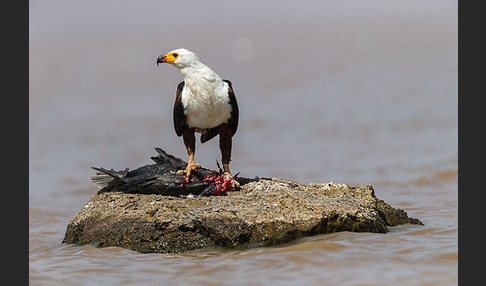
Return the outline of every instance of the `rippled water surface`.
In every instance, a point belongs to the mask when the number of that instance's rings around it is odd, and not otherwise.
[[[456,285],[458,281],[457,114],[457,1],[249,1],[227,4],[217,1],[30,1],[30,111],[29,276],[31,285]],[[156,66],[156,59],[161,53],[183,46],[194,51],[221,76],[232,81],[240,108],[240,127],[234,138],[232,170],[248,177],[258,176],[279,177],[306,183],[331,181],[353,185],[373,184],[377,197],[421,220],[425,226],[407,225],[393,227],[385,234],[343,232],[309,237],[282,246],[241,250],[206,249],[183,254],[142,254],[121,248],[68,245],[60,243],[70,220],[97,191],[90,181],[93,166],[120,169],[150,165],[157,146],[181,158],[186,157],[182,139],[176,136],[172,126],[172,106],[180,73],[169,65]],[[214,169],[220,157],[217,141],[197,145],[196,162]]]

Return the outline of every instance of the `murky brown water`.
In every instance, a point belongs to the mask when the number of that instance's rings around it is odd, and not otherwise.
[[[298,0],[293,2],[259,1],[222,6],[214,1],[167,2],[163,1],[34,1],[30,3],[30,220],[29,259],[31,285],[454,285],[458,282],[457,117],[457,1],[319,1]],[[97,190],[90,183],[91,165],[119,169],[150,164],[156,146],[182,158],[186,155],[182,141],[173,131],[171,115],[176,86],[182,77],[175,68],[165,65],[157,67],[155,61],[160,53],[183,46],[198,53],[203,60],[223,77],[232,80],[240,106],[240,127],[234,138],[232,170],[244,176],[275,176],[307,183],[329,181],[354,185],[372,184],[378,197],[422,220],[426,226],[408,225],[390,228],[389,234],[350,233],[346,232],[315,236],[277,247],[230,251],[212,249],[177,255],[141,254],[120,248],[101,248],[61,244],[67,224]],[[196,161],[208,167],[215,167],[220,157],[217,142],[197,145]]]

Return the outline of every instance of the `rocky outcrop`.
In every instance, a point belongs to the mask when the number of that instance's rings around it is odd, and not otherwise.
[[[195,196],[187,192],[178,196],[172,192],[168,195],[144,190],[138,192],[132,187],[130,192],[124,192],[122,188],[107,190],[100,189],[68,224],[63,243],[81,244],[96,243],[99,247],[118,246],[141,252],[176,253],[208,247],[237,248],[268,246],[287,242],[305,236],[343,231],[386,233],[389,226],[409,223],[414,224],[423,224],[417,219],[408,217],[405,211],[392,207],[375,196],[373,188],[369,185],[356,187],[330,182],[319,184],[305,184],[277,178],[267,179],[253,179],[239,178],[241,186],[223,196]],[[119,177],[129,176],[127,170]],[[104,182],[105,187],[110,183]]]

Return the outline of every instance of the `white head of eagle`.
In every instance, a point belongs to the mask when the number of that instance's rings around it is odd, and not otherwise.
[[[184,48],[180,48],[161,55],[157,59],[157,63],[169,63],[178,69],[182,74],[184,80],[177,87],[173,116],[176,134],[183,137],[188,154],[188,166],[184,171],[187,175],[186,179],[190,180],[190,172],[199,166],[194,163],[195,143],[194,132],[201,132],[201,144],[219,135],[224,172],[230,174],[229,164],[231,155],[232,137],[236,132],[238,124],[239,109],[230,80],[224,80],[211,69],[200,61],[199,57],[195,53]]]
[[[158,58],[157,62],[157,66],[160,63],[169,63],[178,68],[179,69],[193,65],[196,63],[200,62],[199,58],[195,53],[184,48],[180,48],[165,54]]]

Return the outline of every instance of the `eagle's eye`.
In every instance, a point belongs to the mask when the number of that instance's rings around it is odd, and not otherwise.
[[[173,53],[173,57],[176,58],[178,57],[178,54],[177,53]]]

